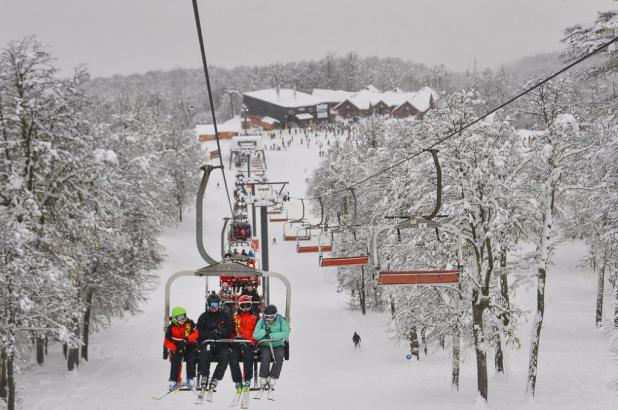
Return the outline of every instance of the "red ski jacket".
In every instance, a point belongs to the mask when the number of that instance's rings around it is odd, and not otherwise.
[[[253,337],[253,332],[255,328],[257,321],[257,317],[251,313],[239,312],[233,315],[234,331],[234,337],[241,336],[243,339],[248,340],[253,344],[257,343]]]
[[[166,330],[164,342],[164,346],[171,351],[175,351],[178,342],[182,340],[186,337],[189,344],[192,344],[196,342],[198,338],[198,331],[193,320],[187,319],[185,323],[181,325],[170,324]]]

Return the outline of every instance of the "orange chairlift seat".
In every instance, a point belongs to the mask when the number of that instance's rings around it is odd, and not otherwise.
[[[461,271],[458,269],[438,269],[434,270],[419,270],[397,271],[380,271],[377,280],[378,284],[383,285],[431,285],[454,284],[458,283],[460,279],[460,275]]]
[[[379,285],[428,285],[441,286],[460,283],[462,271],[462,236],[460,231],[456,226],[438,222],[419,217],[413,217],[397,225],[378,227],[374,232],[372,240],[374,255],[375,268],[379,272],[377,280]],[[380,262],[379,250],[377,242],[380,233],[392,229],[402,229],[420,227],[425,226],[437,228],[439,227],[446,231],[457,234],[457,268],[436,269],[404,270],[380,270],[379,266]]]
[[[437,174],[436,193],[436,203],[433,210],[429,215],[421,217],[404,217],[404,221],[395,225],[384,225],[376,227],[373,231],[371,243],[374,255],[373,260],[375,265],[375,269],[379,272],[377,280],[380,285],[428,285],[441,286],[459,283],[462,272],[462,233],[455,225],[434,221],[441,207],[442,187],[442,174],[436,150],[427,151],[432,155]],[[378,245],[379,235],[383,232],[394,229],[399,233],[401,229],[428,228],[441,228],[446,231],[457,235],[457,269],[434,269],[412,270],[380,270],[380,258]]]
[[[287,210],[281,210],[283,211],[277,213],[271,214],[270,219],[269,217],[270,222],[288,222],[288,214]]]
[[[355,255],[347,256],[325,257],[323,254],[325,250],[320,249],[319,262],[320,267],[355,265],[365,265],[369,263],[369,253],[367,249],[365,253],[359,253]],[[345,233],[351,231],[356,241],[356,231],[354,230],[357,225],[356,223],[357,215],[357,199],[353,188],[349,188],[353,203],[351,224],[347,226],[342,226],[340,232]]]
[[[283,225],[283,241],[295,241],[302,240],[304,241],[312,239],[306,228],[310,227],[312,225],[305,221],[305,209],[304,200],[300,199],[302,207],[302,213],[300,218],[289,220]]]
[[[283,207],[283,203],[274,206],[274,207],[267,209],[267,214],[271,215],[275,215],[282,214],[284,210]]]
[[[325,249],[320,249],[319,262],[320,267],[340,266],[353,265],[365,265],[369,263],[369,251],[363,254],[360,252],[354,255],[348,256],[344,256],[326,257],[322,254],[328,250]],[[354,231],[352,231],[355,239],[356,239],[356,235]],[[330,249],[332,250],[332,245]]]
[[[318,236],[318,240],[317,244],[313,244],[301,245],[299,240],[297,240],[297,253],[309,253],[328,252],[332,252],[332,243],[328,242],[327,243],[323,242],[322,237],[328,237],[327,233],[322,230]]]

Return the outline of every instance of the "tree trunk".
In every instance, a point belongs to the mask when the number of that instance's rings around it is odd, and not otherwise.
[[[390,306],[391,316],[393,320],[395,317],[396,312],[395,301],[393,296],[391,293],[390,298]],[[618,310],[618,307],[617,308]]]
[[[178,206],[179,210],[179,222],[182,222],[183,220],[182,216],[183,216],[182,204],[181,202]]]
[[[415,326],[412,326],[409,337],[410,343],[410,351],[412,355],[417,357],[417,360],[420,360],[419,346],[418,337],[417,331]]]
[[[618,327],[618,285],[615,289],[615,304],[614,321],[614,325],[617,329]]]
[[[7,410],[15,410],[16,400],[16,394],[14,372],[14,358],[13,354],[9,352],[6,358],[6,372],[7,388],[8,392],[7,397]]]
[[[534,397],[535,392],[538,363],[538,357],[540,341],[540,336],[544,314],[544,292],[546,277],[546,273],[545,269],[539,267],[538,272],[537,308],[533,326],[530,354],[528,373],[527,386],[526,391],[530,396]]]
[[[428,348],[427,349],[426,335],[426,331],[425,327],[422,327],[421,330],[421,343],[422,343],[425,356],[427,356]]]
[[[35,332],[36,346],[36,357],[37,363],[38,365],[42,365],[44,364],[45,352],[45,342],[46,336],[37,332]]]
[[[499,333],[496,338],[495,364],[495,369],[497,373],[504,373],[504,362],[503,355],[501,337]]]
[[[90,322],[92,307],[92,302],[94,294],[94,289],[90,287],[87,291],[85,301],[86,308],[84,312],[82,328],[82,338],[83,344],[81,350],[81,356],[84,360],[88,361],[89,336]]]
[[[366,315],[366,300],[365,281],[364,266],[361,265],[361,279],[359,293],[359,299],[361,307],[361,311],[363,315]]]
[[[68,349],[68,353],[67,364],[68,371],[72,371],[77,369],[79,365],[79,348],[77,347],[72,347]]]
[[[452,380],[451,382],[458,392],[459,388],[460,363],[460,335],[459,328],[455,327],[453,335],[453,339],[452,344],[453,342],[452,361]]]
[[[77,369],[79,365],[79,353],[80,347],[78,343],[74,341],[70,341],[69,343],[67,355],[67,367],[70,372]],[[71,320],[72,327],[71,331],[75,338],[78,338],[80,331],[80,318],[77,314],[73,314]]]
[[[4,349],[0,347],[0,399],[5,400],[7,399],[8,392],[7,385],[7,355]]]
[[[487,371],[486,354],[484,346],[483,321],[483,313],[485,309],[485,304],[479,300],[480,292],[476,288],[473,292],[473,303],[472,307],[473,315],[473,328],[474,344],[476,356],[477,370],[477,390],[486,401],[488,397],[488,386]]]
[[[506,268],[507,264],[507,255],[508,251],[507,248],[503,247],[500,252],[500,290],[504,311],[500,316],[502,323],[505,328],[510,324],[510,302],[508,281],[508,277]],[[495,368],[498,373],[504,373],[504,357],[502,347],[502,342],[500,332],[497,332],[498,334],[496,342]]]
[[[530,355],[528,370],[526,392],[530,397],[534,397],[536,385],[536,381],[538,365],[538,358],[540,342],[540,337],[544,316],[544,303],[546,279],[546,270],[549,263],[551,232],[552,232],[554,204],[555,194],[552,188],[546,195],[545,203],[546,207],[544,215],[544,225],[539,250],[540,254],[538,266],[537,289],[537,309],[532,329]]]
[[[65,359],[68,359],[68,347],[67,343],[63,343],[63,355]]]
[[[597,293],[596,308],[595,325],[600,326],[603,319],[603,304],[604,294],[605,272],[605,261],[603,256],[603,262],[598,271]]]

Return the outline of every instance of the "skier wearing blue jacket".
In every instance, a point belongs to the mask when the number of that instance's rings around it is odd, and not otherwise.
[[[261,361],[259,374],[261,387],[269,386],[272,389],[275,385],[280,375],[284,359],[285,341],[289,336],[290,332],[289,325],[282,316],[278,314],[276,306],[272,305],[267,305],[263,312],[263,316],[257,323],[252,337],[258,342],[261,356]],[[274,355],[274,361],[271,369],[270,362],[271,355]],[[259,343],[262,340],[266,341]]]

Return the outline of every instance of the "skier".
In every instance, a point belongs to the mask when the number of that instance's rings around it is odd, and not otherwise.
[[[251,311],[255,316],[259,316],[260,306],[261,299],[259,294],[252,283],[247,283],[241,292],[241,296],[246,295],[250,296],[252,301],[252,307]]]
[[[263,312],[263,317],[258,322],[253,333],[254,339],[259,342],[263,340],[265,341],[258,344],[261,356],[261,361],[259,374],[260,380],[260,387],[263,389],[268,388],[269,390],[274,387],[279,377],[283,365],[285,340],[289,337],[290,330],[288,324],[282,316],[277,313],[277,309],[275,305],[267,305]],[[272,369],[270,366],[271,354],[273,357],[273,362]]]
[[[352,338],[352,339],[354,343],[355,348],[359,347],[361,340],[361,338],[355,330],[353,337]]]
[[[197,325],[199,333],[199,342],[202,346],[199,358],[199,371],[201,376],[200,387],[212,391],[216,388],[218,381],[223,378],[228,362],[228,353],[229,345],[220,343],[203,343],[207,340],[216,340],[229,338],[233,331],[232,322],[230,318],[225,312],[221,310],[221,298],[214,292],[207,297],[207,309],[198,319]],[[210,365],[214,359],[218,362],[209,386],[208,379],[210,371]]]
[[[196,347],[196,342],[198,338],[198,332],[194,322],[187,317],[186,310],[182,307],[176,307],[172,309],[171,323],[166,329],[164,341],[164,345],[168,350],[168,355],[171,363],[169,383],[169,390],[172,391],[183,385],[180,382],[181,375],[182,361],[185,360],[187,364],[186,372],[187,378],[185,385],[191,389],[193,386],[193,381],[195,377],[195,370],[194,355]]]
[[[273,239],[272,244],[275,245],[276,245],[276,237],[273,237]]]
[[[230,368],[237,393],[248,392],[250,388],[251,381],[253,377],[253,361],[254,349],[256,341],[253,337],[253,333],[257,322],[257,318],[252,312],[252,297],[248,295],[244,295],[239,298],[238,304],[239,310],[233,317],[234,329],[234,338],[249,341],[246,343],[238,344],[234,344],[232,351],[230,363]],[[241,372],[240,366],[241,358],[243,363],[243,371]]]
[[[220,297],[222,302],[222,308],[227,315],[231,316],[234,312],[234,305],[235,295],[232,289],[227,282],[221,283],[221,288],[219,292]]]

